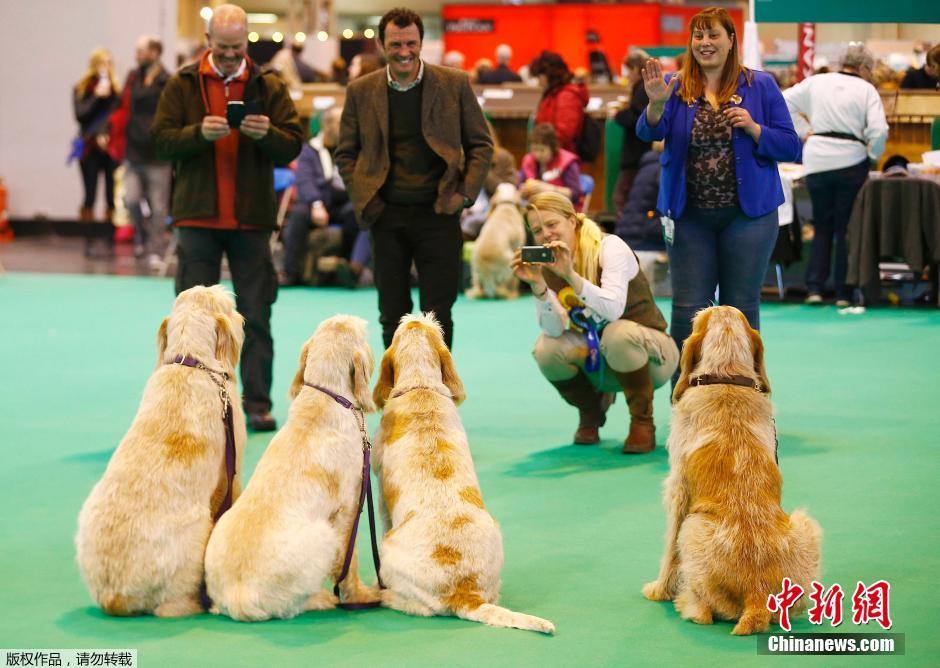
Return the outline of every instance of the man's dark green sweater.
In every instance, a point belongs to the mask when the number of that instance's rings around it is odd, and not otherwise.
[[[430,147],[422,134],[421,121],[423,83],[403,92],[388,88],[389,102],[389,147],[390,167],[387,179],[379,192],[385,202],[402,205],[423,204],[433,204],[438,195],[439,183],[446,169],[446,164]]]

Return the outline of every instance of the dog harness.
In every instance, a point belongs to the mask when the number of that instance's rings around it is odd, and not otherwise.
[[[305,386],[315,389],[327,395],[339,404],[353,413],[361,433],[363,457],[362,478],[357,511],[355,516],[348,543],[344,563],[340,576],[335,582],[333,592],[338,598],[340,594],[339,585],[348,576],[357,535],[359,521],[366,498],[368,502],[368,513],[373,560],[379,587],[384,589],[380,574],[381,567],[375,528],[375,522],[370,472],[370,454],[372,446],[367,433],[363,411],[346,398],[320,385],[304,382]],[[362,609],[380,607],[380,601],[362,603],[340,603],[339,607],[346,609]]]

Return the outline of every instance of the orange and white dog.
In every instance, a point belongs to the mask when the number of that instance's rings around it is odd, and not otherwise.
[[[243,342],[243,318],[236,312],[233,298],[220,286],[196,286],[179,294],[169,317],[162,322],[157,337],[157,367],[147,383],[137,415],[111,459],[103,478],[96,484],[81,510],[76,541],[78,567],[93,598],[108,615],[153,614],[170,618],[202,612],[199,598],[205,549],[216,513],[227,491],[226,440],[220,391],[224,388],[232,405],[236,454],[236,471],[232,490],[233,498],[238,497],[241,455],[248,437],[234,373]],[[222,374],[172,363],[179,356],[187,356]]]
[[[366,321],[353,316],[337,315],[321,323],[302,349],[299,368],[290,389],[291,403],[288,420],[268,446],[238,503],[221,518],[210,539],[205,559],[207,591],[213,602],[212,613],[223,613],[240,621],[260,621],[272,618],[292,618],[304,611],[334,608],[338,600],[323,584],[338,578],[345,559],[348,539],[356,513],[362,479],[363,435],[357,415],[325,392],[306,384],[318,385],[371,413],[375,410],[369,388],[374,359],[366,338]],[[378,592],[361,584],[354,555],[349,573],[341,585],[341,593],[347,602],[378,601]]]
[[[376,474],[380,484],[380,510],[386,531],[380,549],[383,605],[409,614],[425,616],[453,616],[501,627],[509,627],[554,633],[554,625],[546,620],[497,606],[503,557],[502,539],[496,520],[485,510],[467,439],[456,408],[465,398],[464,389],[434,315],[404,316],[381,363],[380,377],[373,394],[376,404],[385,409],[374,443]]]
[[[674,391],[671,431],[667,444],[671,469],[664,486],[664,502],[667,512],[665,550],[658,579],[645,585],[642,593],[651,600],[674,600],[679,615],[700,624],[712,624],[713,617],[737,621],[732,633],[741,636],[766,631],[772,618],[767,606],[768,596],[779,590],[784,577],[810,591],[812,580],[819,577],[821,529],[806,513],[798,509],[788,516],[781,507],[782,478],[775,460],[776,440],[772,406],[761,338],[738,309],[720,305],[699,312],[682,352],[680,378]]]
[[[518,297],[518,280],[512,272],[511,262],[514,251],[525,243],[525,223],[519,207],[521,202],[518,190],[512,183],[501,183],[496,189],[490,201],[490,212],[474,244],[471,266],[472,274],[472,287],[466,291],[467,298],[512,299]]]

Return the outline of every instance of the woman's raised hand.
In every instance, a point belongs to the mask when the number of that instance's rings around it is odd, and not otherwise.
[[[574,267],[572,251],[566,243],[559,240],[546,243],[545,246],[552,249],[554,256],[554,262],[543,265],[556,275],[570,283],[574,273]]]
[[[678,76],[673,76],[668,85],[665,81],[660,62],[656,58],[647,60],[641,71],[644,83],[644,87],[651,105],[664,105],[672,95],[678,81]]]

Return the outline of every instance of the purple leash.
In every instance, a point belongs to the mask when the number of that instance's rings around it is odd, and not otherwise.
[[[214,518],[216,524],[224,513],[231,508],[233,501],[233,486],[236,464],[236,453],[232,405],[229,395],[224,383],[230,379],[228,373],[212,369],[196,359],[189,356],[180,355],[174,359],[173,363],[201,370],[207,372],[212,380],[218,387],[223,406],[223,421],[225,429],[225,453],[227,484],[225,497],[216,512]],[[200,599],[204,609],[208,610],[212,603],[207,593],[204,579],[200,588]]]
[[[236,453],[234,431],[233,414],[230,398],[221,378],[225,381],[229,381],[229,375],[225,372],[212,369],[194,358],[187,356],[177,356],[172,363],[206,371],[219,389],[219,394],[223,404],[223,420],[225,428],[225,450],[227,481],[226,494],[214,517],[216,523],[225,512],[231,508],[233,500],[233,484],[235,473],[235,467]]]
[[[371,446],[366,429],[363,411],[346,398],[318,385],[305,382],[304,385],[318,390],[329,396],[342,406],[351,411],[356,418],[362,437],[363,463],[362,472],[362,480],[358,505],[350,535],[343,567],[340,576],[335,582],[333,592],[339,599],[341,582],[345,580],[349,572],[357,535],[359,522],[366,499],[368,502],[368,513],[373,561],[379,587],[384,588],[380,574],[380,562],[375,527],[375,522],[370,473],[370,458]],[[352,610],[380,607],[381,601],[365,603],[340,603],[339,607]]]

